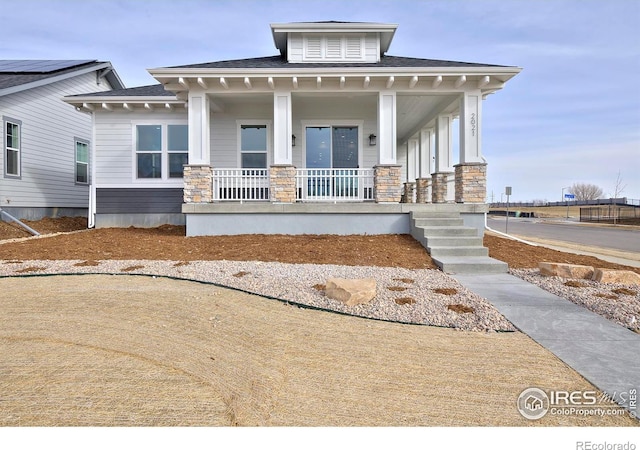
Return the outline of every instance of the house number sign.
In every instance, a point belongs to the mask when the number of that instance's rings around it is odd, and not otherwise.
[[[475,113],[471,113],[470,118],[471,131],[471,135],[474,137],[476,136],[476,115]]]

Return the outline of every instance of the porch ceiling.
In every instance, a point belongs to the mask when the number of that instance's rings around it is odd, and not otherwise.
[[[423,128],[432,124],[438,114],[457,114],[459,94],[399,94],[397,96],[397,139],[400,144],[404,143]],[[371,109],[377,110],[378,93],[346,92],[341,94],[324,92],[295,92],[292,97],[293,114],[295,115],[302,102],[311,101],[319,103],[322,109],[331,104],[350,103],[356,101]],[[273,103],[273,95],[269,93],[255,93],[251,95],[235,93],[210,95],[211,102],[217,110],[232,108],[236,105],[240,107],[250,104],[255,105],[262,105],[270,107]]]

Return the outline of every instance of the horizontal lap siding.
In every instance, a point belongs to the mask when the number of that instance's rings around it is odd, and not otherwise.
[[[179,188],[132,188],[122,189],[100,188],[96,190],[97,207],[96,214],[158,214],[181,213],[181,209],[183,198],[183,190]]]
[[[109,89],[108,83],[97,84],[95,72],[24,91],[19,92],[0,98],[0,114],[22,122],[21,133],[21,179],[4,178],[4,154],[0,160],[0,206],[31,207],[88,207],[88,186],[75,184],[75,149],[74,138],[80,138],[90,142],[93,147],[90,115],[76,111],[74,107],[63,102],[62,97],[69,95]],[[0,134],[4,143],[4,126]]]
[[[187,120],[187,113],[139,113],[117,112],[100,112],[95,113],[95,123],[96,143],[95,147],[96,177],[95,183],[100,186],[112,184],[131,184],[135,182],[133,168],[134,156],[134,122],[145,121],[164,121],[171,120],[182,121]]]
[[[362,168],[371,168],[377,164],[378,158],[378,150],[376,146],[369,146],[368,135],[377,133],[377,94],[366,98],[360,96],[358,102],[333,98],[293,98],[293,134],[297,136],[296,145],[293,149],[293,164],[297,167],[303,167],[304,156],[303,137],[305,132],[301,122],[312,121],[321,124],[332,124],[336,121],[363,121],[362,139],[361,148],[363,153],[362,158],[363,163]]]
[[[210,147],[211,163],[214,168],[238,168],[240,165],[238,137],[238,120],[256,120],[256,124],[267,123],[273,123],[273,103],[269,101],[235,105],[231,104],[226,106],[225,112],[221,113],[211,114],[210,139]],[[273,153],[271,149],[270,161]]]

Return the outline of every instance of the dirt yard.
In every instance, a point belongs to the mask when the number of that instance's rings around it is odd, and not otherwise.
[[[515,407],[519,394],[529,386],[569,390],[593,390],[581,376],[522,333],[477,333],[434,327],[404,325],[294,307],[284,303],[195,282],[159,278],[103,275],[1,278],[0,347],[0,426],[479,426],[632,426],[638,424],[627,415],[596,417],[548,415],[534,423],[522,418]]]
[[[638,426],[627,414],[602,416],[550,415],[532,423],[520,416],[515,407],[518,395],[527,387],[568,390],[594,389],[584,378],[522,333],[485,333],[384,322],[294,307],[285,303],[196,282],[144,277],[101,275],[1,278],[2,305],[0,316],[0,426],[294,426]],[[73,231],[51,237],[22,239],[25,233],[8,224],[0,224],[0,260],[59,260],[152,259],[182,261],[223,259],[419,268],[434,267],[429,255],[409,236],[254,236],[185,238],[183,227],[86,230],[82,219],[45,220],[29,225],[43,232]],[[557,252],[488,235],[485,240],[491,255],[516,267],[535,267],[542,260],[594,264],[594,258]],[[617,267],[598,259],[598,267]]]
[[[105,260],[110,259],[133,260],[145,259],[152,260],[192,261],[201,260],[272,261],[276,262],[417,268],[436,268],[425,249],[409,235],[360,236],[316,236],[252,235],[205,237],[185,237],[184,226],[164,226],[152,229],[130,228],[86,229],[86,218],[64,218],[25,223],[43,234],[76,231],[42,239],[27,239],[0,245],[0,260]],[[633,270],[640,274],[640,268],[634,268],[608,262],[589,256],[561,252],[539,246],[535,247],[516,241],[486,234],[484,244],[488,248],[490,256],[508,263],[511,268],[537,268],[540,261],[563,262],[608,268]],[[30,237],[29,233],[15,225],[0,222],[0,240]]]

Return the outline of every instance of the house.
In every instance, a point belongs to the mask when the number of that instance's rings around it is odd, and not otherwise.
[[[64,101],[93,115],[95,137],[92,183],[95,201],[90,212],[91,224],[97,227],[120,226],[153,226],[165,223],[186,224],[187,235],[262,233],[297,234],[360,234],[409,233],[415,226],[412,217],[454,215],[483,235],[486,191],[486,164],[481,148],[483,99],[504,87],[505,83],[522,70],[517,67],[391,56],[387,53],[397,29],[397,24],[336,22],[271,23],[272,36],[279,53],[274,56],[149,69],[149,73],[161,84],[67,97]],[[459,122],[459,145],[454,149],[453,128]]]
[[[0,116],[3,124],[0,133],[3,144],[3,155],[0,159],[0,208],[15,217],[25,219],[39,219],[43,217],[68,216],[84,216],[88,215],[90,175],[90,157],[93,143],[92,118],[61,101],[63,97],[84,92],[105,91],[124,87],[110,63],[93,60],[0,60]]]

